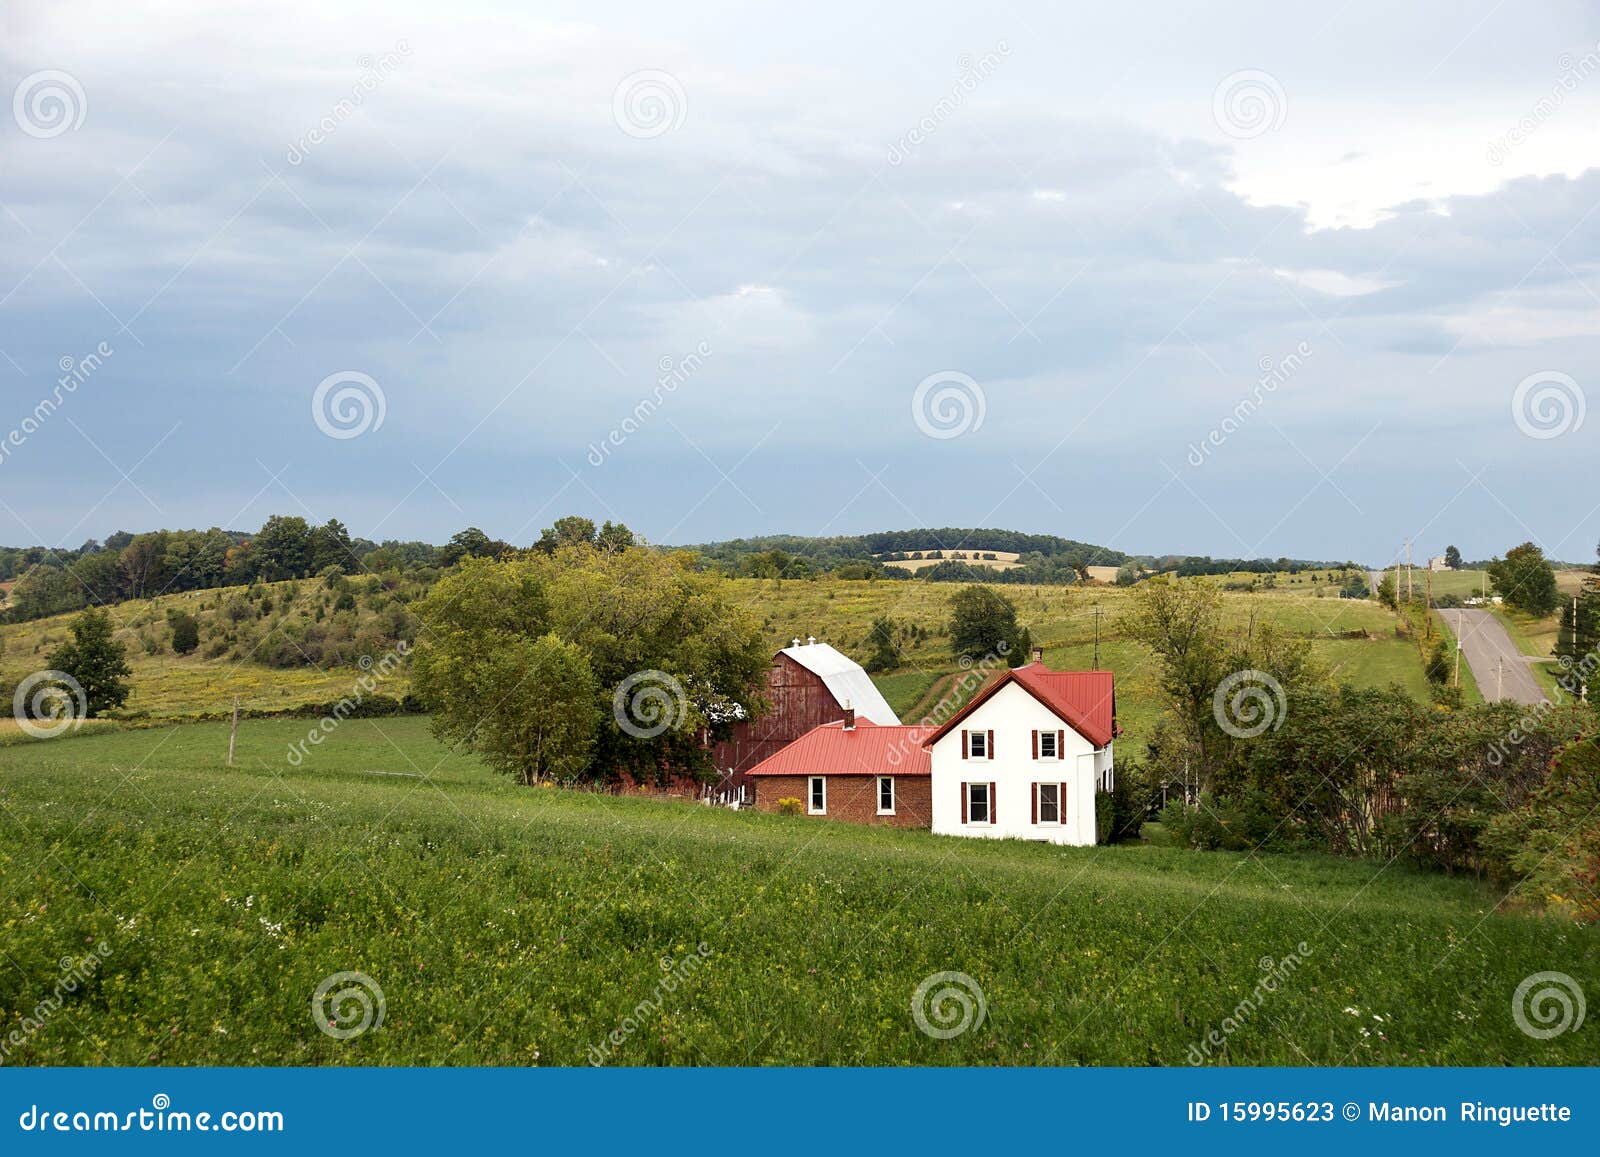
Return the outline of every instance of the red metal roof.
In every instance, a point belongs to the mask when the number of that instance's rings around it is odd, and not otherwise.
[[[1097,747],[1104,747],[1116,735],[1114,677],[1110,671],[1052,671],[1037,662],[1023,667],[1008,670],[981,689],[964,707],[923,741],[930,746],[1005,685],[1014,681]]]
[[[846,731],[841,720],[819,725],[749,770],[748,776],[791,775],[930,775],[932,757],[923,745],[930,732],[928,728],[912,726],[880,726],[858,717],[855,728]]]

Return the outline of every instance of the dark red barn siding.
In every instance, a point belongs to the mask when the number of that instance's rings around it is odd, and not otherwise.
[[[736,724],[729,738],[715,745],[713,751],[715,766],[725,774],[732,772],[731,784],[744,783],[744,772],[819,725],[840,720],[844,714],[842,705],[837,702],[820,677],[780,651],[768,674],[767,697],[771,706],[770,712],[762,718]]]

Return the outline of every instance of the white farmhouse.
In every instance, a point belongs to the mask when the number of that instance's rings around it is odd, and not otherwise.
[[[977,837],[1031,839],[1071,845],[1093,845],[1096,841],[1096,793],[1113,788],[1113,742],[1116,730],[1113,675],[1107,671],[1056,672],[1036,663],[1010,671],[993,681],[925,741],[931,756],[931,826],[933,833]]]

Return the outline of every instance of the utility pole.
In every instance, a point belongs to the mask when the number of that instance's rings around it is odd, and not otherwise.
[[[1496,697],[1497,701],[1503,698],[1503,682],[1504,662],[1503,655],[1498,659],[1497,666],[1497,692]]]
[[[1414,598],[1414,584],[1412,570],[1412,541],[1408,538],[1405,542],[1406,567],[1407,577],[1407,591],[1406,600],[1409,604]]]
[[[1426,623],[1425,640],[1431,640],[1431,627],[1432,621],[1431,614],[1432,608],[1431,581],[1432,565],[1426,573],[1426,600],[1425,615]]]
[[[1463,648],[1462,637],[1462,615],[1458,609],[1458,618],[1456,636],[1454,675],[1454,687],[1460,688],[1460,677],[1461,654]]]
[[[239,701],[237,696],[233,700],[232,718],[227,760],[227,766],[231,768],[234,764],[235,748],[239,714]]]

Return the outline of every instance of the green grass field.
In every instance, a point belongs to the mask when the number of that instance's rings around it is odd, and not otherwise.
[[[1212,1057],[1227,1064],[1588,1064],[1600,1053],[1600,1023],[1542,1042],[1517,1030],[1511,994],[1530,973],[1557,970],[1600,992],[1600,931],[1493,910],[1496,898],[1479,884],[1366,861],[1188,852],[1154,847],[1084,849],[966,840],[652,801],[515,787],[434,743],[419,717],[346,722],[298,768],[285,757],[306,723],[269,719],[241,725],[238,767],[225,769],[226,727],[218,723],[97,733],[0,747],[0,1036],[7,1064],[584,1064],[609,1037],[608,1064],[1181,1064],[1212,1029],[1226,1038]],[[984,993],[985,1021],[949,1041],[918,1031],[910,1003],[920,982],[937,972],[964,972]],[[383,1023],[348,1041],[327,1037],[312,1020],[318,982],[338,972],[364,972],[384,993]],[[68,966],[93,952],[99,967],[30,1025]],[[1264,965],[1282,975],[1263,996]]]

